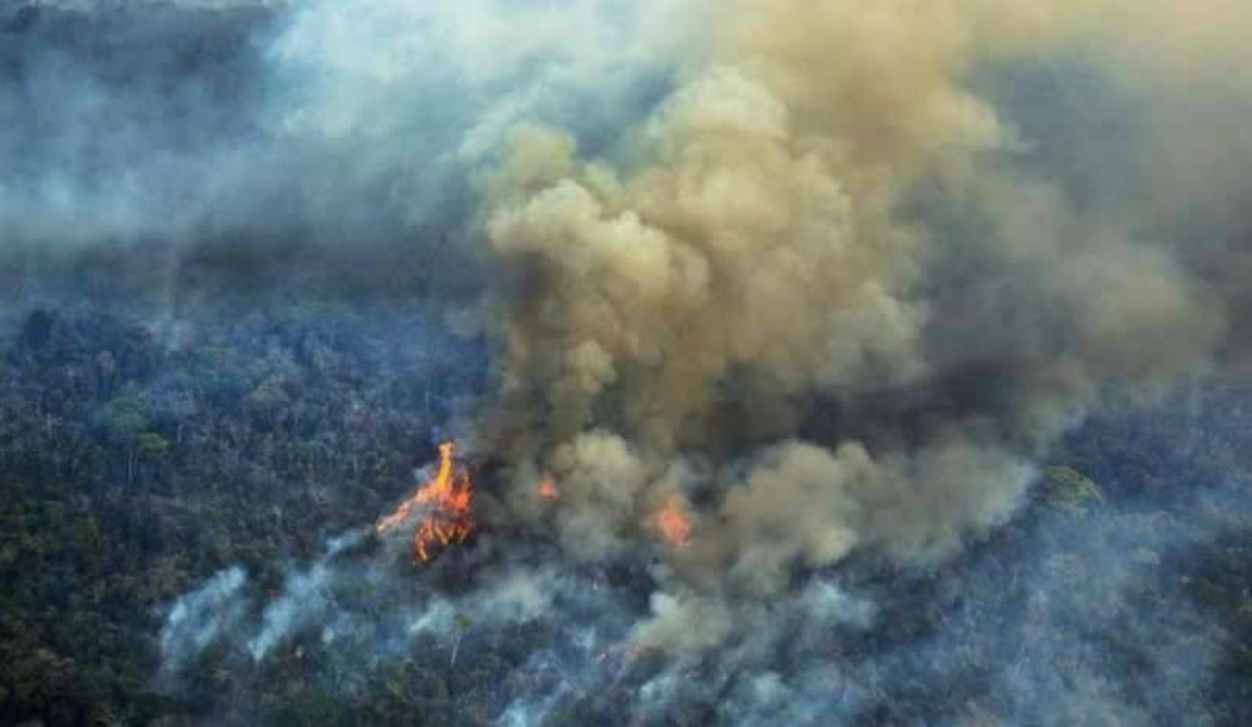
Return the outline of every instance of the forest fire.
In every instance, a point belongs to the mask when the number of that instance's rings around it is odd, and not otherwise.
[[[560,499],[560,494],[551,478],[544,478],[539,484],[536,490],[539,497],[545,500],[554,501]]]
[[[657,513],[655,519],[656,528],[666,542],[675,548],[683,548],[690,544],[691,536],[691,526],[690,519],[682,502],[677,496],[671,496]]]
[[[418,488],[416,492],[392,512],[379,520],[375,527],[377,533],[383,534],[399,526],[416,512],[421,517],[415,528],[412,543],[413,556],[418,563],[427,564],[434,558],[434,548],[463,542],[473,533],[475,525],[471,510],[473,491],[469,473],[456,467],[453,459],[454,446],[452,442],[445,442],[439,446],[440,461],[435,475]]]

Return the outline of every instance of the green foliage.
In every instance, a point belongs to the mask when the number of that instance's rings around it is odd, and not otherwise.
[[[135,392],[131,391],[113,398],[105,407],[100,418],[101,423],[112,437],[119,441],[130,441],[148,426],[142,401]]]
[[[1068,511],[1077,514],[1083,514],[1091,508],[1104,503],[1105,499],[1100,487],[1093,481],[1073,468],[1062,466],[1052,466],[1044,470],[1044,479],[1040,486],[1040,495],[1043,501],[1051,507]]]
[[[276,705],[268,720],[273,724],[314,727],[348,727],[355,723],[354,716],[350,708],[324,690],[315,688],[302,688],[293,691],[289,696]]]
[[[160,457],[168,453],[171,447],[170,443],[163,437],[157,433],[148,431],[138,435],[137,440],[137,445],[140,451],[147,457],[155,459]]]
[[[75,723],[109,720],[132,725],[188,723],[178,715],[224,701],[232,706],[224,724],[254,724],[258,715],[278,724],[368,724],[374,698],[390,706],[387,721],[456,720],[447,682],[438,671],[408,672],[396,699],[373,691],[347,704],[331,698],[336,685],[313,680],[300,659],[250,679],[241,679],[237,655],[222,653],[181,675],[193,699],[161,697],[150,692],[160,659],[157,639],[164,607],[201,580],[230,564],[244,564],[263,593],[282,588],[284,560],[316,551],[320,534],[368,521],[408,487],[416,449],[431,425],[423,388],[410,381],[411,358],[388,363],[358,324],[337,329],[319,316],[280,321],[262,316],[243,324],[200,328],[196,341],[169,353],[144,328],[107,315],[57,316],[37,350],[20,341],[0,342],[0,573],[0,719],[56,721],[55,711],[70,709]],[[405,376],[379,376],[380,367],[404,363]],[[375,593],[345,594],[369,602]],[[447,667],[447,651],[437,657]]]
[[[242,563],[261,598],[283,588],[283,563],[318,552],[320,535],[367,522],[409,490],[411,470],[441,410],[430,404],[428,381],[453,392],[454,371],[414,377],[410,357],[394,365],[375,354],[389,339],[313,316],[291,321],[268,317],[200,331],[183,347],[168,353],[140,328],[103,315],[78,321],[64,315],[37,354],[0,354],[0,636],[0,708],[0,721],[37,719],[52,725],[55,710],[70,709],[71,724],[254,725],[491,724],[513,690],[561,692],[559,672],[517,668],[555,638],[549,626],[521,623],[484,636],[466,613],[454,614],[450,633],[414,642],[409,661],[376,658],[374,633],[321,645],[317,634],[305,634],[276,658],[257,665],[236,647],[214,643],[193,661],[165,695],[152,692],[161,661],[158,638],[165,606],[225,566]],[[1079,439],[1046,470],[1031,512],[1087,513],[1089,523],[1116,514],[1119,493],[1173,482],[1151,447],[1120,431],[1111,437]],[[1208,560],[1214,565],[1186,586],[1195,601],[1233,636],[1221,664],[1233,702],[1252,702],[1252,552],[1245,536]],[[891,579],[926,605],[881,614],[882,629],[829,647],[834,660],[842,647],[893,651],[933,636],[947,614],[932,591],[951,581],[954,565],[944,562],[908,577],[891,570],[856,577]],[[603,724],[619,720],[623,694],[574,691],[563,692],[549,717],[549,724]],[[362,611],[397,594],[371,580],[336,586],[332,597]],[[984,568],[1003,561],[1021,533],[1016,522],[982,543]],[[695,704],[658,718],[668,724],[703,724],[714,718],[713,705]],[[1249,471],[1239,448],[1205,442],[1228,472]],[[621,688],[632,688],[663,665],[645,654],[633,662]],[[1026,604],[1006,598],[970,616],[1018,619]],[[973,693],[969,715],[996,712],[994,697]],[[1054,563],[1080,579],[1091,576],[1080,558],[1063,558]],[[1007,565],[1005,584],[1017,581]]]

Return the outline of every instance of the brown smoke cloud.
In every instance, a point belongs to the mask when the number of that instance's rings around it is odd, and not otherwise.
[[[640,645],[700,649],[727,635],[738,598],[766,596],[786,587],[793,567],[829,567],[862,547],[908,562],[943,557],[967,537],[1009,518],[1032,480],[1031,460],[1109,389],[1144,397],[1209,368],[1229,343],[1247,263],[1228,270],[1214,260],[1247,258],[1227,247],[1203,254],[1144,228],[1192,198],[1239,197],[1232,178],[1193,192],[1203,153],[1149,167],[1145,201],[1109,209],[1084,209],[1044,176],[1032,177],[1004,162],[1029,153],[1030,143],[975,90],[974,71],[985,66],[1075,52],[1147,98],[1151,109],[1197,79],[1236,95],[1251,90],[1228,74],[1248,63],[1249,13],[1240,2],[1073,2],[739,0],[718,5],[711,40],[683,69],[677,89],[624,143],[631,151],[615,161],[581,159],[571,134],[535,126],[520,126],[488,189],[483,234],[513,283],[491,303],[506,356],[498,434],[516,467],[516,512],[539,521],[531,492],[539,472],[555,476],[563,494],[555,521],[560,541],[581,559],[611,558],[637,545],[658,502],[676,492],[692,502],[693,543],[671,552],[659,570],[654,620],[638,627]],[[902,209],[920,186],[985,220],[976,233],[946,230]],[[1167,107],[1152,127],[1157,149],[1185,149],[1203,134],[1171,122]],[[817,401],[843,414],[838,422],[801,432]]]

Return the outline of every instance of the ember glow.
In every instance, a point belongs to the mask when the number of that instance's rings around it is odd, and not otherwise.
[[[675,548],[683,548],[690,544],[691,536],[691,525],[689,516],[683,503],[676,495],[666,499],[665,505],[656,513],[655,524],[658,531],[666,542]]]
[[[538,486],[536,491],[539,497],[545,500],[555,501],[560,498],[559,492],[551,478],[544,478]]]
[[[421,564],[429,563],[435,555],[434,549],[464,542],[474,532],[474,522],[471,510],[473,494],[472,483],[467,472],[456,467],[453,456],[454,446],[450,441],[439,445],[440,460],[436,474],[391,513],[380,519],[374,528],[380,536],[404,523],[416,512],[420,518],[414,530],[412,545],[414,559]]]

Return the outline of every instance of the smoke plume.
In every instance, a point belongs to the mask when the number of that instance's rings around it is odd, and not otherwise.
[[[429,587],[411,607],[381,557],[354,572],[337,549],[287,579],[276,603],[239,605],[247,577],[230,569],[172,606],[161,641],[172,670],[236,631],[257,663],[302,629],[321,626],[324,642],[391,656],[419,643],[456,655],[489,632],[538,623],[567,642],[526,655],[515,673],[561,675],[569,687],[525,689],[494,716],[502,725],[555,721],[572,696],[604,690],[651,724],[693,704],[713,705],[708,720],[805,724],[860,716],[903,688],[892,681],[1011,663],[979,676],[1011,696],[970,705],[958,719],[976,724],[986,710],[1011,721],[1065,724],[1069,715],[1104,710],[1133,724],[1149,713],[1083,660],[1088,643],[1063,634],[1076,621],[1112,625],[1120,610],[1090,614],[1064,591],[1082,587],[1072,560],[1111,564],[1091,599],[1137,605],[1153,576],[1152,555],[1205,537],[1108,517],[1079,526],[1046,519],[1023,554],[1021,603],[996,594],[1004,566],[985,550],[1035,495],[1048,454],[1066,434],[1109,405],[1149,407],[1184,382],[1226,380],[1247,370],[1252,232],[1246,219],[1252,144],[1243,122],[1252,106],[1252,14],[1240,0],[943,0],[509,1],[313,0],[288,3],[122,3],[107,12],[67,3],[35,3],[3,21],[0,76],[0,278],[23,281],[68,270],[110,290],[141,291],[175,313],[190,302],[216,304],[259,289],[393,297],[442,317],[458,334],[491,340],[494,396],[458,431],[472,456],[502,466],[501,482],[481,497],[488,530],[463,561],[482,581],[454,595]],[[967,623],[983,616],[928,571],[967,556],[960,583],[994,615],[1024,606],[1047,644],[1013,651],[987,630],[962,653],[961,624],[937,625],[926,648],[861,649],[867,632],[933,607]],[[1148,612],[1133,628],[1156,675],[1181,662],[1210,670],[1220,632],[1180,637],[1200,619],[1184,609]],[[1031,670],[1033,661],[1084,666],[1079,687]],[[874,581],[883,568],[925,586],[917,598]],[[1071,710],[1054,713],[1024,685],[1042,683]],[[1129,539],[1152,551],[1130,565],[1114,557]],[[378,613],[360,604],[367,586],[394,599]],[[1198,505],[1204,534],[1234,527]],[[833,637],[848,646],[852,668],[826,652]],[[1223,491],[1245,512],[1240,482]],[[1073,527],[1070,549],[1051,537]],[[100,47],[75,39],[94,29]]]
[[[1157,209],[1128,199],[1106,208],[1076,197],[1034,160],[1033,141],[978,88],[978,78],[1064,52],[1079,54],[1150,105],[1202,80],[1248,98],[1225,73],[1242,51],[1225,29],[1250,27],[1244,11],[1220,2],[1176,13],[1164,5],[947,2],[928,4],[746,0],[720,6],[702,53],[682,66],[672,91],[647,118],[623,130],[623,148],[613,157],[583,158],[570,131],[520,126],[487,189],[483,235],[514,284],[494,301],[503,349],[501,441],[521,467],[517,511],[526,516],[534,472],[548,473],[570,491],[554,521],[562,539],[578,557],[612,559],[647,530],[661,500],[676,493],[690,504],[694,542],[667,555],[651,622],[637,629],[640,643],[679,651],[717,646],[757,601],[786,590],[795,567],[823,569],[862,549],[906,563],[931,562],[1009,518],[1036,477],[1031,462],[1105,395],[1150,399],[1181,378],[1203,373],[1238,346],[1227,336],[1242,310],[1195,248],[1150,228]],[[1148,123],[1149,147],[1186,147]],[[947,227],[932,220],[959,213],[962,221]],[[1142,170],[1157,195],[1158,171]],[[1192,159],[1160,174],[1179,177]]]

